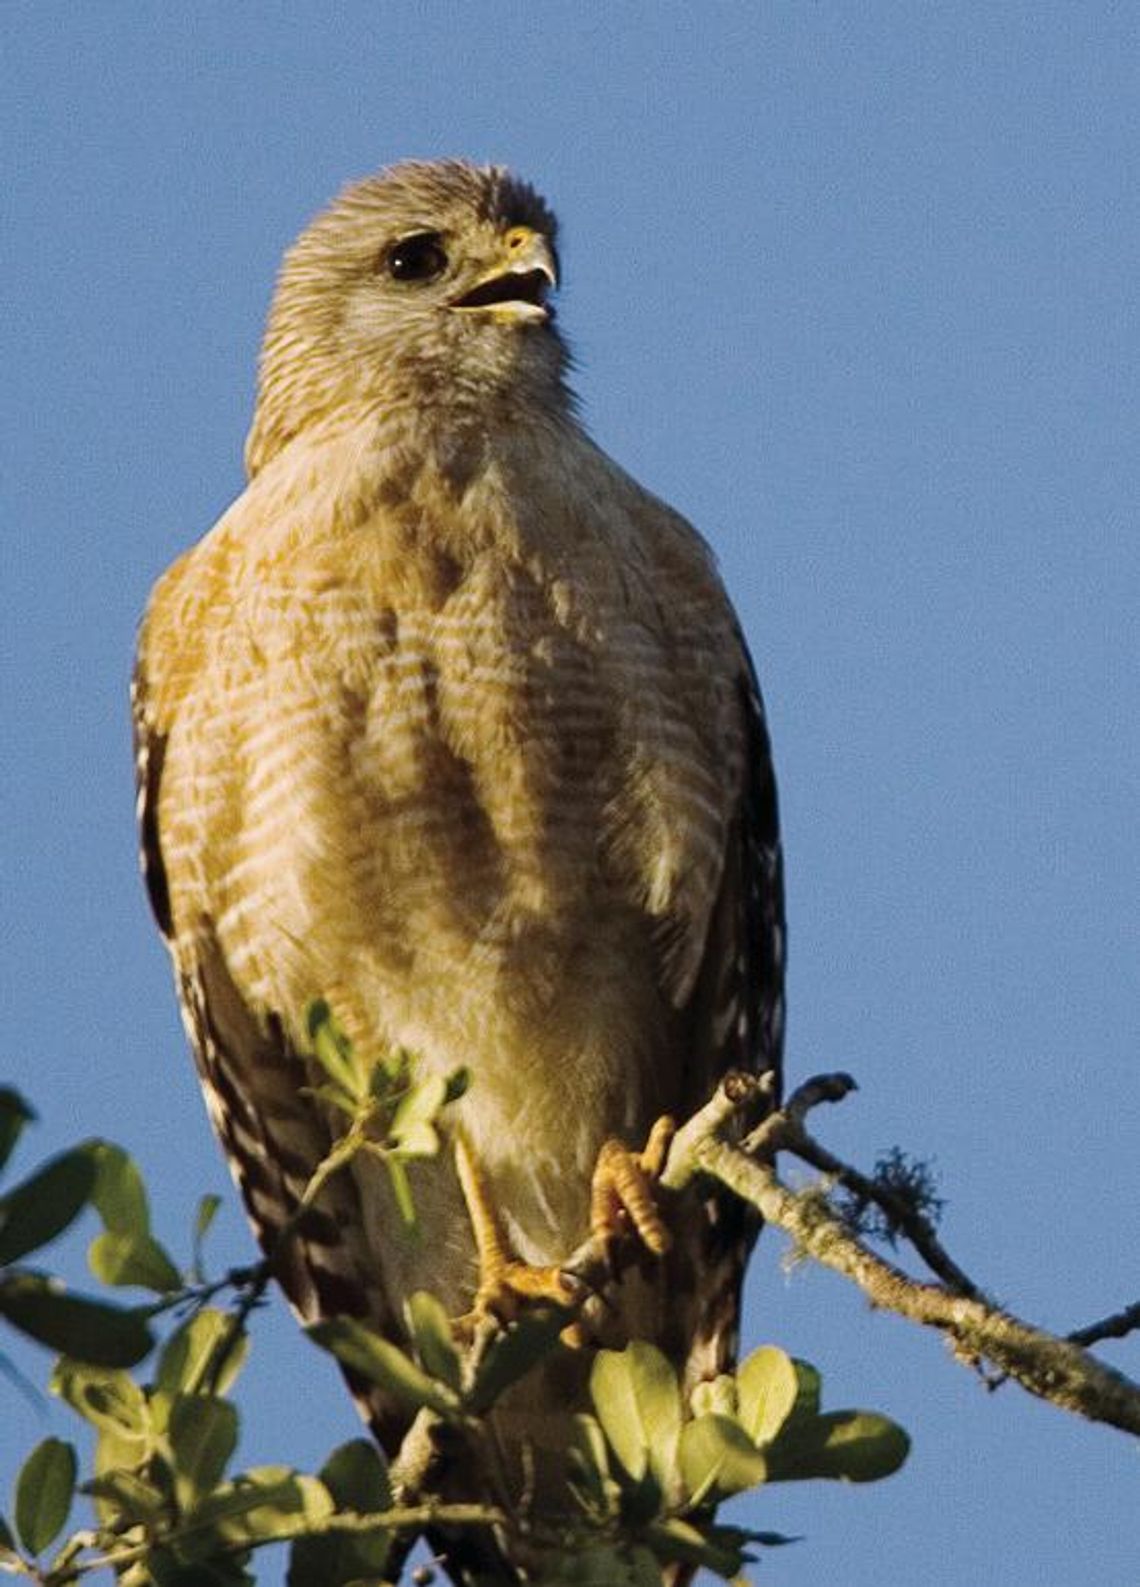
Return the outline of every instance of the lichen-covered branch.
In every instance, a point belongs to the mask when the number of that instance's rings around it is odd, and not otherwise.
[[[712,1175],[758,1209],[766,1221],[789,1234],[799,1251],[857,1284],[873,1305],[945,1334],[958,1358],[971,1364],[988,1363],[1038,1397],[1076,1414],[1140,1436],[1140,1386],[1089,1353],[1085,1346],[1107,1337],[1120,1337],[1140,1325],[1140,1304],[1063,1338],[1026,1322],[991,1302],[943,1250],[926,1219],[831,1154],[808,1134],[804,1121],[809,1111],[824,1101],[841,1101],[855,1086],[848,1075],[812,1079],[737,1146],[724,1139],[721,1132],[749,1097],[748,1077],[734,1076],[677,1135],[662,1182],[677,1189],[697,1173]],[[880,1205],[941,1282],[922,1282],[875,1253],[847,1226],[818,1185],[797,1192],[782,1181],[775,1166],[780,1153],[790,1154],[820,1169],[829,1179]]]

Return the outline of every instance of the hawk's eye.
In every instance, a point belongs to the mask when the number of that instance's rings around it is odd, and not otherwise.
[[[426,282],[436,279],[447,268],[448,259],[437,233],[422,233],[406,237],[393,244],[386,254],[384,262],[389,274],[396,280],[403,282]]]

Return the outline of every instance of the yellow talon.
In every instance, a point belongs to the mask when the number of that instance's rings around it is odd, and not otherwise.
[[[676,1126],[672,1118],[664,1116],[655,1121],[643,1152],[635,1153],[614,1138],[605,1142],[599,1154],[593,1175],[591,1195],[591,1230],[595,1238],[607,1244],[626,1232],[627,1222],[631,1223],[647,1249],[658,1256],[670,1249],[671,1236],[661,1217],[654,1197],[653,1186],[663,1170]]]

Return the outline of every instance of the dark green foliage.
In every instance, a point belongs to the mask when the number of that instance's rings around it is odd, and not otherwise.
[[[39,1555],[52,1543],[66,1524],[75,1491],[78,1458],[73,1446],[55,1438],[46,1438],[27,1457],[17,1479],[14,1510],[16,1530],[25,1549],[32,1555]]]
[[[89,1205],[99,1209],[103,1153],[114,1150],[97,1141],[88,1141],[56,1157],[0,1196],[0,1318],[39,1343],[81,1359],[116,1366],[134,1365],[146,1355],[154,1342],[144,1313],[136,1309],[126,1310],[70,1293],[60,1281],[24,1264],[24,1260],[35,1255],[68,1229]],[[36,1116],[17,1091],[0,1088],[0,1167],[6,1165],[25,1125]]]

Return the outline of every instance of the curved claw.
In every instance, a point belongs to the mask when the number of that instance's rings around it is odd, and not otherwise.
[[[591,1198],[591,1229],[596,1239],[608,1246],[626,1233],[630,1224],[647,1249],[655,1255],[662,1255],[671,1247],[671,1235],[660,1215],[653,1189],[664,1167],[676,1126],[672,1118],[664,1116],[655,1121],[643,1152],[635,1153],[614,1138],[605,1142],[599,1154],[593,1176]]]

